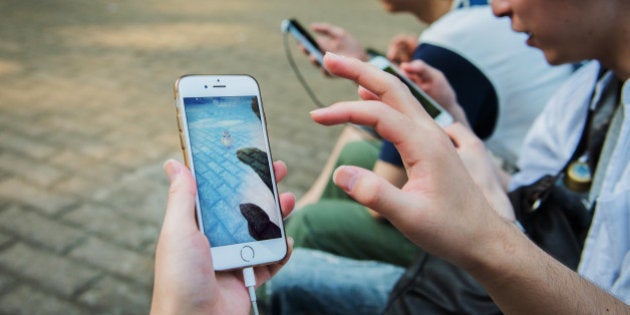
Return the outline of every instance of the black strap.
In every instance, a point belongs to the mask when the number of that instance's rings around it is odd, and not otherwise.
[[[597,94],[597,84],[594,89],[591,98],[591,105],[595,103],[595,105],[590,107],[587,115],[586,122],[581,134],[579,142],[571,157],[555,177],[558,179],[565,179],[563,181],[569,190],[585,193],[590,189],[590,182],[596,169],[604,142],[618,103],[619,91],[619,80],[613,79],[613,81],[605,85],[601,93]],[[574,169],[579,165],[589,176],[588,183],[581,189],[572,184],[573,178],[575,175]],[[607,69],[602,68],[599,73],[597,82],[599,83],[604,77],[608,73]]]

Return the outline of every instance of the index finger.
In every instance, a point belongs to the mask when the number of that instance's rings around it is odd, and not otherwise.
[[[324,63],[325,67],[331,74],[348,79],[353,81],[374,94],[383,102],[400,112],[411,117],[420,117],[423,119],[431,120],[430,116],[425,111],[421,110],[421,106],[408,89],[398,78],[374,66],[353,58],[348,58],[327,52],[324,57]]]

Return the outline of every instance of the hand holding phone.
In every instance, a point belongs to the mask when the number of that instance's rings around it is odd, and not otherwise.
[[[213,259],[210,252],[206,236],[200,233],[195,217],[195,196],[190,194],[195,184],[192,173],[179,161],[169,160],[164,164],[164,168],[171,182],[166,210],[156,249],[151,314],[158,313],[176,306],[179,313],[186,314],[198,313],[213,314],[249,314],[250,300],[243,285],[233,285],[242,282],[242,276],[237,272],[226,272],[216,277],[210,263]],[[259,284],[266,282],[276,273],[288,259],[288,254],[284,261],[256,268],[256,277]],[[295,199],[291,194],[281,194],[280,199],[284,215],[288,214],[293,207]],[[274,169],[279,183],[286,174],[286,165],[281,162],[274,162]]]
[[[180,138],[185,160],[195,179],[197,187],[196,212],[198,225],[210,242],[214,266],[217,271],[271,263],[283,259],[287,253],[287,248],[263,110],[258,84],[252,77],[245,75],[188,75],[180,78],[175,84],[175,92]]]
[[[308,51],[310,55],[314,57],[319,66],[323,66],[323,58],[324,52],[319,46],[315,39],[311,35],[296,19],[287,19],[282,21],[281,26],[282,32],[287,33],[287,32],[296,38],[304,48]]]
[[[429,115],[441,126],[447,126],[453,123],[454,120],[452,115],[441,106],[433,99],[408,78],[395,66],[386,58],[380,56],[376,56],[369,61],[370,63],[387,72],[395,76],[403,82],[414,96],[420,103]]]

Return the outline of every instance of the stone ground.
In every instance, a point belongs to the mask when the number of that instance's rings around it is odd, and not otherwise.
[[[284,55],[279,27],[282,18],[297,17],[306,24],[315,21],[326,21],[345,26],[369,46],[384,50],[389,37],[397,33],[418,31],[418,24],[409,16],[394,17],[384,14],[378,2],[353,0],[288,1],[148,0],[59,0],[55,1],[1,0],[0,5],[0,314],[142,314],[148,312],[151,296],[154,250],[163,215],[168,183],[161,166],[168,157],[181,160],[171,86],[178,76],[187,73],[248,73],[258,78],[269,123],[270,139],[274,158],[286,161],[291,171],[279,190],[293,192],[299,197],[309,187],[326,158],[340,129],[323,127],[310,122],[307,112],[315,107],[295,78]],[[344,81],[323,78],[304,58],[297,57],[304,74],[325,103],[355,98],[355,86]]]

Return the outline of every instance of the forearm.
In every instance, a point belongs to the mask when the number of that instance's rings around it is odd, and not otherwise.
[[[583,278],[548,255],[534,244],[512,224],[505,222],[492,229],[495,235],[490,246],[482,246],[488,251],[478,251],[466,269],[481,283],[500,308],[507,314],[594,314],[609,313],[614,314],[630,312],[628,306]]]

